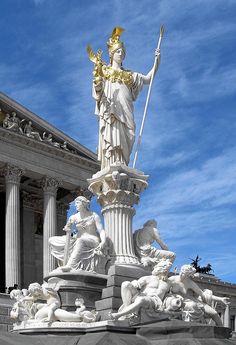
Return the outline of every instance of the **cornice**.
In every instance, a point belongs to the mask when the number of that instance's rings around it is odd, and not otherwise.
[[[97,158],[96,154],[91,151],[58,129],[29,110],[6,95],[0,92],[0,107],[5,113],[9,113],[16,112],[21,119],[25,119],[33,122],[33,125],[37,127],[36,129],[41,131],[45,131],[48,133],[52,133],[53,137],[57,140],[62,141],[66,141],[71,148],[76,151],[83,156],[89,160],[94,161],[95,165],[97,162]]]
[[[19,144],[27,149],[40,153],[44,152],[47,155],[53,156],[65,161],[72,163],[72,162],[81,166],[85,167],[93,172],[99,170],[99,163],[85,158],[73,153],[66,151],[62,150],[59,148],[52,146],[40,141],[27,137],[4,128],[0,127],[0,141],[6,141],[4,142],[14,143],[19,146]]]

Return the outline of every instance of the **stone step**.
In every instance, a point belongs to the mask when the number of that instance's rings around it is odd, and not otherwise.
[[[10,317],[10,312],[14,303],[14,301],[10,299],[10,298],[9,294],[6,294],[0,293],[0,331],[5,332],[3,331],[7,332],[11,330],[12,329],[13,321]]]
[[[102,300],[100,300],[95,303],[96,309],[98,311],[100,311],[106,309],[111,309],[116,310],[121,306],[122,302],[121,298],[111,297],[110,298],[106,298]]]
[[[114,297],[121,298],[121,288],[117,286],[109,286],[111,287],[104,288],[102,292],[102,299],[108,298],[110,297]]]

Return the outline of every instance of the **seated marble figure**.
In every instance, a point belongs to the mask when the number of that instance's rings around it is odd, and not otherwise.
[[[160,233],[158,229],[156,220],[151,219],[146,222],[141,229],[136,230],[133,235],[134,241],[135,254],[140,260],[144,267],[149,268],[151,271],[155,265],[162,259],[168,259],[172,262],[174,262],[176,256],[174,252],[170,251],[167,246],[161,238]],[[161,249],[156,248],[151,245],[156,241],[160,245]]]
[[[62,236],[55,236],[50,238],[49,242],[51,249],[51,253],[59,262],[59,269],[64,272],[81,270],[92,271],[99,273],[105,273],[105,266],[109,258],[107,240],[100,218],[95,212],[90,211],[90,201],[82,196],[80,196],[75,199],[75,204],[77,211],[77,213],[71,216],[68,220],[64,228],[67,234]],[[72,228],[76,227],[76,234],[72,236]]]

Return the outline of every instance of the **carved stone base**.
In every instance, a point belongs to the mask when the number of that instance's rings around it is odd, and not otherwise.
[[[61,300],[62,305],[62,309],[69,311],[75,311],[75,298],[83,298],[85,303],[86,309],[90,310],[95,308],[95,301],[101,299],[102,290],[106,285],[107,280],[107,276],[91,272],[84,271],[80,270],[82,271],[72,273],[70,272],[54,272],[43,279],[47,281],[51,278],[55,277],[59,279],[59,283],[58,284],[59,288],[58,292]]]
[[[235,344],[235,342],[228,339],[230,334],[230,330],[226,328],[185,322],[177,320],[171,321],[163,321],[132,327],[125,321],[101,321],[88,324],[82,323],[74,323],[54,322],[50,324],[39,322],[26,323],[15,326],[14,331],[21,334],[10,334],[5,337],[9,341],[5,343],[17,344],[21,343],[35,345],[41,343],[48,345],[53,343],[62,344],[69,344],[93,345],[104,344],[115,345],[119,344],[128,345],[183,345],[226,345]]]
[[[41,322],[33,320],[29,320],[18,324],[14,324],[14,331],[23,334],[41,334],[45,333],[58,334],[64,333],[71,334],[84,334],[85,332],[104,331],[110,328],[114,328],[117,332],[118,331],[133,333],[136,331],[129,328],[129,324],[125,321],[120,321],[116,322],[110,321],[102,321],[89,323],[81,322],[60,322],[58,321],[50,323],[46,322]]]
[[[214,326],[198,324],[199,323],[186,322],[178,320],[172,320],[170,321],[166,321],[158,322],[150,324],[143,325],[137,328],[137,335],[142,336],[147,342],[151,344],[166,345],[184,345],[182,344],[191,345],[229,345],[235,343],[228,339],[230,335],[230,329],[223,327]]]

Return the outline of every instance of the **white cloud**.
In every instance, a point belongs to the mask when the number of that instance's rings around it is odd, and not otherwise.
[[[197,168],[188,170],[184,167],[179,171],[168,174],[162,183],[152,183],[151,188],[144,193],[137,211],[137,215],[135,219],[135,224],[138,228],[146,219],[157,218],[166,234],[171,240],[179,238],[181,242],[183,237],[188,237],[189,232],[192,234],[188,241],[194,243],[196,235],[225,231],[227,229],[235,228],[235,222],[234,211],[230,211],[229,207],[236,205],[236,187],[235,174],[236,168],[235,147],[219,156],[208,160]]]

